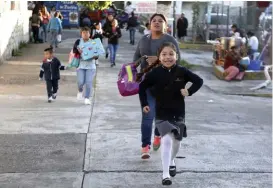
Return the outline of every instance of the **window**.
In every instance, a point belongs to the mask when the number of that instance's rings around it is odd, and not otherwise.
[[[214,25],[218,25],[216,24],[221,25],[226,25],[227,23],[227,16],[223,16],[219,14],[220,15],[216,16],[212,15],[211,18],[211,23],[209,24]]]
[[[11,1],[11,6],[10,10],[15,10],[15,1]]]

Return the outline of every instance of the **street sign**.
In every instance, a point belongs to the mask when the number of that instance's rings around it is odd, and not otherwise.
[[[59,1],[57,4],[57,5],[56,9],[60,11],[63,16],[63,23],[62,23],[65,28],[65,26],[72,27],[77,27],[79,24],[79,18],[78,7],[77,2],[65,1]]]
[[[136,10],[135,13],[139,14],[140,13],[148,14],[155,13],[157,10],[157,1],[146,2],[138,1],[140,2],[136,2],[135,1],[134,6]]]

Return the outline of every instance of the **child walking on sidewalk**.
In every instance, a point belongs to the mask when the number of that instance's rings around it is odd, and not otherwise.
[[[176,168],[175,159],[180,147],[180,143],[183,137],[187,137],[186,126],[184,121],[185,117],[185,104],[184,99],[186,96],[190,96],[200,89],[203,83],[201,78],[184,67],[176,64],[178,57],[176,47],[171,43],[164,43],[160,49],[159,49],[157,62],[153,63],[144,70],[145,78],[141,83],[139,87],[139,94],[142,108],[144,113],[148,113],[150,109],[147,99],[146,91],[149,87],[156,100],[156,119],[155,124],[161,136],[161,157],[163,170],[162,185],[171,185],[172,183],[170,177],[174,177],[176,174]],[[188,89],[184,88],[188,81],[193,85]]]
[[[45,79],[46,83],[48,97],[48,101],[49,103],[53,101],[57,96],[58,86],[58,82],[60,78],[60,71],[58,70],[65,70],[65,67],[61,65],[60,61],[55,57],[53,55],[53,48],[48,48],[44,50],[44,57],[45,57],[42,64],[39,76],[41,80]]]

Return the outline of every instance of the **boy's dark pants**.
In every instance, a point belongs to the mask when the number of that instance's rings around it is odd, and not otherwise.
[[[58,89],[58,80],[46,80],[46,84],[47,88],[48,98],[52,96],[52,94],[53,94],[57,93]]]

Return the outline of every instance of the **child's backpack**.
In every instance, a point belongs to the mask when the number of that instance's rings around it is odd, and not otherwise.
[[[78,68],[80,63],[80,55],[78,54],[73,53],[73,49],[72,49],[69,54],[68,67],[68,68],[72,68],[73,67]]]
[[[137,68],[140,64],[141,59],[147,56],[143,56],[135,62],[126,64],[123,64],[121,69],[120,70],[118,77],[117,85],[119,90],[120,95],[124,96],[130,96],[138,94],[139,90],[139,85],[140,83],[136,81],[137,76],[138,72]]]

